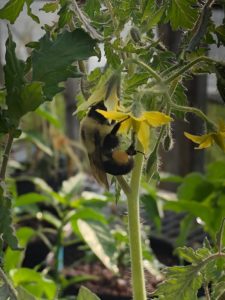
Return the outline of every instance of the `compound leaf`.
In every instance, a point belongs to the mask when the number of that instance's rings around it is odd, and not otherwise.
[[[173,299],[186,300],[197,300],[197,294],[198,290],[201,286],[203,281],[203,277],[199,270],[199,266],[194,266],[191,265],[187,266],[178,266],[167,268],[165,271],[167,279],[161,284],[159,286],[157,292],[156,290],[156,295],[162,297],[159,299],[175,300]]]
[[[170,1],[169,7],[167,11],[167,17],[174,31],[180,28],[185,29],[191,29],[194,25],[196,21],[198,16],[198,12],[197,8],[194,8],[193,5],[196,5],[197,0],[170,0],[169,3]]]
[[[51,39],[48,34],[42,37],[39,42],[39,49],[34,49],[31,56],[32,57],[33,73],[33,81],[39,81],[44,82],[45,85],[43,89],[45,95],[48,100],[51,100],[54,95],[63,90],[63,88],[59,87],[58,84],[64,81],[69,77],[76,77],[81,75],[76,70],[76,68],[71,64],[78,60],[84,60],[91,56],[95,55],[94,48],[96,42],[85,32],[81,29],[77,29],[72,32],[65,31],[61,34],[59,34],[55,40]]]

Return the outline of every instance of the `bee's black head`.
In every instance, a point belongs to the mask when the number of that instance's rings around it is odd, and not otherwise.
[[[103,101],[101,101],[96,104],[92,106],[91,106],[90,110],[88,114],[88,116],[96,120],[101,124],[108,124],[108,120],[102,115],[95,110],[99,109],[107,111],[105,110],[107,110],[105,106]]]

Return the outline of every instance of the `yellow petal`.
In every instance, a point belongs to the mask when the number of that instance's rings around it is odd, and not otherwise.
[[[222,120],[221,119],[218,123],[220,133],[224,134],[225,136],[225,122]]]
[[[212,135],[210,134],[206,134],[208,135],[203,135],[202,137],[202,141],[197,149],[202,149],[207,148],[213,145],[214,141]]]
[[[126,114],[121,112],[113,111],[108,111],[97,109],[96,111],[102,115],[106,118],[112,120],[120,121],[124,119],[128,118],[130,117]]]
[[[139,141],[142,145],[144,149],[145,154],[148,151],[149,147],[150,136],[150,132],[149,125],[145,122],[140,122],[139,127],[139,129],[137,133],[137,137]]]
[[[218,133],[217,134],[213,134],[213,136],[214,140],[219,147],[224,151],[225,151],[225,138],[224,134]]]
[[[199,147],[196,149],[201,149],[209,147],[213,144],[213,139],[212,134],[207,134],[199,136],[197,135],[193,135],[186,132],[184,132],[184,135],[189,139],[195,143],[199,144]]]
[[[155,127],[160,126],[166,124],[174,119],[171,118],[171,117],[163,113],[155,111],[152,111],[148,112],[144,112],[143,115],[149,125]]]
[[[119,133],[125,134],[129,132],[129,131],[132,126],[132,119],[130,118],[125,119],[127,120],[122,121],[119,129]]]

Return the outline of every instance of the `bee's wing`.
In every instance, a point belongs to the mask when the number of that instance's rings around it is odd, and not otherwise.
[[[89,160],[93,175],[99,184],[104,185],[106,189],[109,189],[109,185],[108,183],[107,176],[103,168],[100,152],[96,151],[91,154],[87,155],[89,156]]]
[[[94,176],[95,178],[98,182],[106,187],[106,189],[109,189],[109,186],[106,173],[104,170],[102,159],[101,139],[99,131],[95,131],[93,136],[94,138],[94,143],[95,147],[93,152],[88,154],[91,168]]]

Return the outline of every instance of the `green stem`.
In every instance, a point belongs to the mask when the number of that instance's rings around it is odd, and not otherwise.
[[[144,157],[143,154],[138,153],[135,158],[134,167],[132,174],[130,186],[131,190],[127,196],[128,204],[128,216],[129,238],[130,245],[131,265],[132,280],[133,296],[133,300],[145,300],[147,299],[146,295],[144,274],[143,263],[141,242],[140,223],[139,198],[139,192],[142,170],[143,161]],[[139,151],[143,151],[142,147],[138,144]]]
[[[212,59],[208,57],[202,56],[200,57],[199,57],[189,63],[183,67],[178,71],[165,80],[165,84],[168,84],[169,83],[181,75],[182,75],[193,66],[198,63],[204,61],[212,63],[214,63],[216,62]]]
[[[17,300],[17,292],[7,277],[1,267],[0,270],[0,277],[6,286],[7,286],[9,294],[10,294],[10,299],[13,300]]]
[[[8,139],[6,144],[4,152],[3,157],[2,163],[0,171],[0,183],[5,180],[6,171],[9,158],[9,156],[11,149],[13,141],[13,134],[11,133],[8,134]]]
[[[180,111],[193,113],[198,116],[202,119],[209,125],[210,129],[214,130],[218,127],[210,120],[209,120],[207,116],[200,110],[194,107],[182,106],[178,105],[171,101],[170,104],[171,109],[177,110]]]

